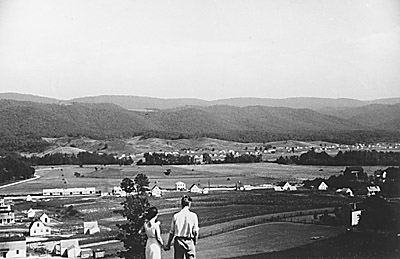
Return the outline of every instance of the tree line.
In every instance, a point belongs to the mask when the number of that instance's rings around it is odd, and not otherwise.
[[[111,154],[85,152],[81,152],[76,155],[74,154],[60,154],[62,153],[47,154],[41,157],[37,156],[32,156],[26,159],[30,164],[35,165],[74,165],[97,164],[101,164],[108,165],[106,164],[121,165],[129,165],[133,163],[132,158],[128,157],[119,158]]]
[[[194,156],[192,155],[169,154],[161,153],[144,153],[144,162],[142,159],[137,162],[137,165],[183,165],[204,163],[207,164],[237,163],[251,163],[262,162],[262,154],[257,155],[251,154],[243,154],[235,156],[234,154],[230,153],[226,154],[223,159],[214,159],[207,153],[202,153],[202,161],[196,160]]]
[[[10,155],[3,157],[0,158],[0,183],[5,183],[11,181],[28,179],[33,177],[35,172],[35,169],[28,163],[21,158],[17,156],[13,156]]]
[[[317,152],[313,149],[299,156],[294,156],[286,157],[280,156],[275,162],[279,164],[313,165],[338,166],[349,166],[353,165],[368,166],[382,165],[383,166],[395,166],[400,165],[400,152],[379,152],[374,150],[370,151],[344,151],[346,152],[339,151],[336,156],[331,156],[325,152]]]

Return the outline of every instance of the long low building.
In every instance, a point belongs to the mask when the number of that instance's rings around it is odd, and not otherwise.
[[[80,195],[95,195],[96,193],[96,188],[94,187],[88,187],[86,188],[63,188],[47,189],[43,189],[43,196],[61,196]]]

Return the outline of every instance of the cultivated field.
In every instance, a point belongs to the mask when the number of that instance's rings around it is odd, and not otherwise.
[[[208,165],[166,166],[138,166],[134,165],[130,166],[85,166],[84,167],[74,166],[40,167],[36,169],[36,175],[40,175],[39,179],[4,188],[0,188],[0,194],[7,195],[42,193],[42,189],[49,188],[90,187],[96,187],[97,190],[106,191],[113,186],[118,186],[123,178],[128,177],[133,179],[138,173],[143,173],[147,175],[151,182],[150,186],[156,184],[164,189],[173,189],[176,181],[183,181],[190,187],[191,184],[199,184],[203,187],[212,186],[234,186],[238,180],[245,184],[273,184],[282,181],[289,181],[293,183],[300,183],[304,180],[318,177],[327,178],[332,175],[338,175],[345,167],[310,166],[280,165],[272,163],[255,163],[253,164],[230,164]],[[372,174],[375,170],[385,168],[383,167],[363,167],[368,174]],[[171,169],[171,173],[168,177],[164,173],[167,169]],[[75,171],[85,177],[74,177]],[[100,170],[95,171],[96,167]]]
[[[302,191],[291,193],[267,190],[240,192],[235,191],[211,192],[207,195],[193,194],[194,201],[193,209],[199,216],[201,231],[199,245],[199,258],[225,258],[285,249],[312,241],[311,236],[328,237],[338,233],[338,228],[320,226],[285,223],[270,223],[250,227],[263,222],[254,219],[264,215],[289,211],[340,206],[356,200],[331,193],[318,193],[311,191]],[[138,173],[145,173],[151,181],[151,186],[156,184],[165,189],[171,189],[161,198],[149,198],[151,205],[158,207],[161,211],[159,218],[165,238],[172,216],[179,208],[179,202],[182,192],[176,192],[172,190],[176,181],[183,181],[189,186],[193,183],[199,183],[204,186],[233,186],[239,180],[246,184],[257,184],[276,183],[282,181],[299,182],[317,177],[328,177],[334,174],[339,174],[344,167],[289,166],[266,163],[257,164],[198,165],[184,166],[97,166],[98,172],[94,166],[69,166],[36,168],[40,178],[0,189],[0,195],[14,195],[41,194],[43,188],[93,187],[104,192],[113,186],[118,186],[124,177],[134,178]],[[71,205],[80,212],[77,217],[61,219],[66,226],[81,225],[83,221],[98,220],[103,236],[115,236],[117,229],[116,224],[126,220],[114,211],[122,208],[121,203],[124,198],[89,196],[61,198],[57,197],[48,197],[36,202],[26,203],[23,199],[15,201],[15,210],[20,214],[30,208],[42,209],[51,216],[59,214],[62,209]],[[104,246],[112,248],[115,256],[115,248],[123,249],[120,243]],[[367,173],[371,174],[380,167],[365,167]],[[172,172],[168,177],[164,173],[168,167]],[[172,258],[172,251],[164,258]],[[74,177],[75,172],[84,177]]]

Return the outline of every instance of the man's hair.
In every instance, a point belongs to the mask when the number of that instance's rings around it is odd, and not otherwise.
[[[181,204],[183,208],[184,207],[189,206],[192,200],[192,198],[188,195],[184,195],[181,200]]]

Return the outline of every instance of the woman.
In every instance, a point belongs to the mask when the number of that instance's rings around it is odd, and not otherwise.
[[[160,221],[156,221],[158,211],[156,207],[150,207],[147,212],[146,218],[147,220],[144,224],[144,229],[147,236],[148,237],[146,245],[145,256],[146,259],[161,259],[161,253],[163,246],[163,241],[161,237],[160,225]]]

